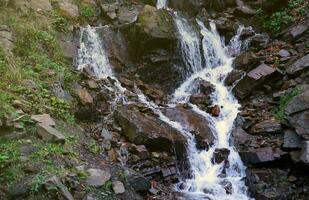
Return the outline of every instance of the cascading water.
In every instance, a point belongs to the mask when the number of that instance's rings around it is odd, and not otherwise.
[[[158,0],[156,5],[157,9],[160,9],[168,7],[167,6],[167,0]]]
[[[162,121],[168,124],[183,134],[187,139],[188,159],[192,173],[192,178],[185,180],[182,188],[177,190],[189,195],[191,199],[197,200],[201,199],[224,200],[249,200],[243,179],[245,175],[244,168],[238,154],[229,143],[231,131],[233,127],[233,123],[238,113],[239,105],[229,89],[224,84],[224,80],[227,75],[232,69],[232,64],[233,58],[227,54],[227,47],[224,46],[214,24],[210,24],[210,30],[207,29],[202,22],[196,21],[201,30],[202,40],[190,25],[186,19],[182,18],[176,12],[175,20],[181,43],[182,50],[182,56],[187,67],[185,75],[186,79],[182,85],[176,90],[169,106],[173,106],[179,103],[187,103],[195,88],[194,81],[197,78],[203,79],[213,84],[216,90],[212,95],[214,104],[222,106],[220,117],[214,118],[207,113],[199,109],[196,105],[190,104],[193,110],[209,120],[213,131],[217,138],[214,145],[207,150],[199,151],[196,147],[195,136],[179,123],[171,120],[162,113],[159,106],[149,100],[140,90],[136,89],[139,101],[143,103],[155,113],[157,114]],[[123,99],[125,90],[121,85],[114,74],[104,46],[95,28],[89,26],[81,29],[80,49],[78,53],[77,68],[80,70],[87,68],[91,70],[96,77],[105,78],[109,77],[114,80],[114,88],[109,88],[117,93],[114,104],[120,103],[119,99]],[[218,164],[213,162],[214,151],[219,148],[224,148],[230,151],[228,159],[229,163],[228,167],[224,166],[224,163]],[[239,34],[234,37],[229,48],[239,51]],[[231,193],[227,194],[225,187],[227,183],[231,185]]]
[[[246,187],[243,179],[245,176],[244,167],[238,154],[230,144],[230,135],[232,131],[233,125],[239,111],[238,110],[240,106],[230,90],[224,85],[224,81],[228,73],[232,71],[232,66],[233,58],[227,54],[227,47],[225,47],[219,34],[218,33],[214,24],[210,22],[210,30],[207,29],[201,21],[196,20],[201,29],[202,41],[203,58],[194,56],[198,60],[192,61],[190,57],[183,57],[189,65],[186,67],[191,67],[193,74],[187,78],[185,82],[176,90],[171,101],[171,105],[181,103],[188,103],[190,97],[196,86],[194,83],[197,78],[205,80],[215,86],[215,91],[212,95],[213,105],[221,105],[220,117],[213,117],[207,113],[199,109],[196,105],[190,104],[195,112],[207,118],[211,124],[211,127],[217,139],[214,145],[207,150],[201,151],[196,150],[196,145],[192,145],[193,141],[191,136],[187,138],[189,142],[188,151],[188,156],[193,178],[186,180],[179,191],[187,193],[191,195],[198,195],[193,199],[201,199],[206,198],[221,200],[245,200],[250,199],[247,195]],[[224,163],[218,164],[213,162],[214,153],[216,149],[226,149],[230,151],[228,159],[229,167],[224,166]],[[182,43],[186,43],[191,36],[186,33],[191,29],[183,23],[178,23],[180,19],[179,20],[177,14],[175,21],[179,31],[183,31],[180,35],[186,37],[180,37]],[[231,41],[230,49],[238,52],[241,45],[239,39],[242,27],[241,26],[236,36]],[[230,184],[232,190],[228,195],[226,191],[226,184]],[[191,48],[185,48],[181,51],[187,51]],[[201,59],[205,62],[200,65]],[[190,54],[190,51],[183,54]],[[183,132],[185,137],[187,132]],[[202,70],[200,66],[204,67]]]
[[[94,76],[104,79],[109,78],[113,80],[114,88],[106,87],[111,91],[115,91],[116,97],[112,104],[115,105],[119,101],[125,102],[126,100],[124,93],[126,89],[122,87],[120,83],[113,73],[113,69],[109,61],[108,55],[104,45],[101,40],[97,31],[97,29],[108,29],[108,26],[100,27],[94,27],[89,26],[81,28],[80,37],[80,49],[78,50],[77,65],[77,70],[82,70],[86,69],[91,70]]]

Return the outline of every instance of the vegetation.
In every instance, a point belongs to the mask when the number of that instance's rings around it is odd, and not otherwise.
[[[280,9],[280,10],[273,13],[269,13],[267,12],[262,8],[258,9],[257,16],[258,14],[259,22],[261,23],[262,27],[266,29],[266,30],[275,34],[279,32],[284,28],[291,24],[294,21],[296,21],[300,19],[304,16],[306,9],[308,9],[309,8],[309,4],[307,0],[289,0],[288,2],[288,6],[285,8]]]
[[[94,8],[91,6],[82,6],[80,10],[80,14],[83,19],[88,20],[90,20],[97,15],[96,14],[95,8]]]
[[[290,92],[286,94],[282,97],[281,96],[280,103],[277,109],[275,109],[275,116],[278,120],[282,120],[284,116],[285,109],[288,104],[292,99],[292,98],[296,96],[301,92],[297,89],[295,89]]]

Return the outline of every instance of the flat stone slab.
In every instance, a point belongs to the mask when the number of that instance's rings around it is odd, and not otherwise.
[[[52,127],[44,124],[43,123],[39,123],[35,126],[37,127],[37,132],[40,137],[45,141],[52,141],[61,143],[65,143],[65,139],[64,135],[59,132],[59,131]]]
[[[87,171],[89,175],[89,176],[87,180],[87,184],[91,186],[98,187],[102,186],[111,178],[111,174],[109,172],[101,170],[102,169],[96,169],[90,168],[92,169],[88,169]]]

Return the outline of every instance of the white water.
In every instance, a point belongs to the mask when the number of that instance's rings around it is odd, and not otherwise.
[[[238,154],[229,143],[230,136],[234,121],[238,113],[239,105],[229,89],[223,85],[224,80],[227,75],[232,69],[232,63],[233,59],[228,55],[220,37],[215,28],[214,24],[210,25],[211,29],[209,31],[199,20],[197,22],[201,29],[202,41],[198,36],[187,21],[176,14],[175,22],[178,28],[182,48],[182,56],[187,66],[187,70],[185,74],[187,78],[183,84],[175,91],[171,102],[172,106],[178,103],[187,103],[190,96],[195,87],[193,79],[200,78],[209,81],[214,85],[216,90],[212,96],[214,104],[222,106],[220,117],[215,118],[201,110],[195,105],[191,105],[193,110],[208,119],[211,123],[211,127],[217,138],[214,145],[207,150],[201,151],[197,150],[194,136],[189,132],[179,123],[171,120],[162,113],[159,106],[148,100],[140,90],[136,89],[139,101],[143,103],[155,113],[158,115],[161,120],[179,131],[187,138],[188,150],[188,159],[192,172],[193,178],[184,181],[185,187],[177,190],[189,194],[195,200],[209,198],[213,200],[246,200],[251,199],[247,196],[246,188],[243,179],[245,175],[243,165]],[[118,94],[115,99],[123,98],[125,89],[120,84],[113,72],[111,64],[109,62],[107,53],[96,29],[89,26],[81,30],[81,34],[80,49],[78,53],[78,69],[81,70],[87,67],[91,69],[96,76],[100,78],[105,78],[110,77],[115,81],[114,87],[109,89],[114,90]],[[226,148],[230,150],[229,161],[230,167],[226,169],[225,177],[220,176],[224,167],[223,164],[215,164],[212,162],[213,154],[217,148]],[[229,48],[235,49],[239,49],[239,33],[233,39]],[[226,194],[226,191],[222,185],[223,182],[228,182],[232,184],[232,194]],[[116,99],[115,103],[120,103]]]
[[[157,0],[157,4],[156,5],[157,9],[167,8],[167,0]]]
[[[211,127],[217,139],[214,145],[207,150],[198,152],[195,145],[188,145],[188,155],[193,178],[184,181],[185,189],[177,189],[190,195],[195,199],[203,199],[204,196],[214,200],[245,200],[250,199],[247,195],[247,190],[243,179],[245,176],[245,169],[238,154],[230,144],[230,137],[234,122],[239,111],[240,106],[229,88],[224,85],[224,81],[228,73],[232,71],[232,66],[233,58],[228,55],[227,48],[231,49],[237,53],[240,51],[241,45],[239,38],[243,27],[240,27],[235,37],[232,38],[231,43],[229,47],[225,47],[223,41],[219,35],[214,24],[210,22],[210,30],[207,29],[202,22],[197,20],[197,22],[201,30],[202,42],[203,58],[197,58],[201,53],[195,54],[192,60],[190,56],[182,56],[186,59],[187,67],[190,67],[193,72],[175,92],[171,101],[172,105],[179,103],[188,103],[189,98],[196,87],[194,80],[197,78],[208,81],[215,86],[215,91],[212,95],[213,105],[219,105],[221,109],[219,117],[213,117],[207,113],[201,110],[195,105],[190,104],[194,111],[208,119],[212,125]],[[223,163],[219,164],[212,163],[213,154],[216,149],[223,149],[221,148],[229,149],[230,153],[228,159],[230,166],[226,169],[226,176],[221,176],[224,169]],[[192,28],[184,23],[178,21],[185,22],[184,18],[179,20],[177,14],[175,21],[179,31],[183,31],[180,35],[180,43],[188,44],[192,39],[192,34],[187,34]],[[222,184],[225,183],[232,183],[232,194],[227,194]],[[192,51],[189,45],[185,45],[190,48],[184,48],[183,51]],[[195,142],[191,141],[192,137],[187,137],[190,144]],[[184,52],[183,55],[190,55],[191,52]],[[203,59],[204,63],[200,64]],[[204,66],[202,70],[200,66]],[[184,133],[185,137],[188,134]]]

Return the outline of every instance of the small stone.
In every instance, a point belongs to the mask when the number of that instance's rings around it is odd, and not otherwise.
[[[88,79],[87,84],[90,89],[97,89],[98,88],[98,84],[93,80],[89,80]]]
[[[121,194],[125,192],[125,188],[122,182],[120,181],[114,181],[112,184],[113,190],[115,194]]]
[[[291,182],[296,182],[298,180],[297,177],[291,175],[291,176],[288,177],[288,181]]]
[[[53,120],[49,114],[44,114],[40,115],[32,115],[31,118],[33,120],[36,122],[41,123],[47,126],[54,126],[56,125],[54,120]]]
[[[288,57],[292,54],[288,53],[290,52],[284,49],[281,49],[278,53],[278,55],[282,58]]]
[[[59,132],[59,131],[52,127],[41,123],[38,123],[36,127],[37,127],[37,132],[38,134],[43,140],[48,141],[53,141],[61,143],[65,143],[65,139],[64,135]]]
[[[111,178],[111,174],[109,172],[101,170],[102,169],[94,169],[92,168],[87,170],[88,174],[89,172],[89,176],[87,180],[87,184],[90,186],[98,187],[102,186]]]
[[[87,90],[82,88],[80,85],[76,85],[76,87],[75,91],[79,98],[82,104],[86,105],[88,104],[92,104],[93,102],[93,98]]]
[[[217,105],[215,105],[215,106],[211,108],[211,115],[215,117],[218,117],[220,114],[220,107]]]

